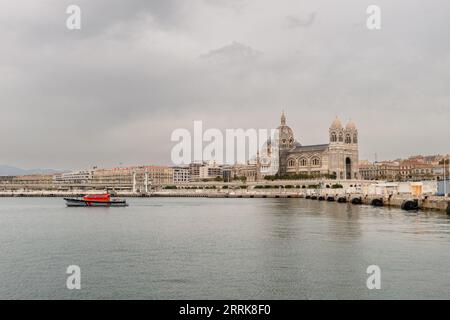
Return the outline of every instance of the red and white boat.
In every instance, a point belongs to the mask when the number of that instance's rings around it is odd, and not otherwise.
[[[92,194],[86,195],[81,198],[64,198],[68,207],[122,207],[127,206],[126,200],[120,199],[111,199],[111,195],[108,193],[104,194]]]

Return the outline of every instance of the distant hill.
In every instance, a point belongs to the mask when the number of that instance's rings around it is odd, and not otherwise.
[[[6,165],[0,165],[0,176],[24,175],[35,174],[51,174],[56,173],[63,172],[62,170],[48,169],[37,168],[35,169],[24,169],[12,166]]]

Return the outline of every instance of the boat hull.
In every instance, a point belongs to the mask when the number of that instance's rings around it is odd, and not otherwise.
[[[125,200],[100,201],[87,200],[71,198],[64,198],[68,207],[123,207],[128,206],[128,205]]]

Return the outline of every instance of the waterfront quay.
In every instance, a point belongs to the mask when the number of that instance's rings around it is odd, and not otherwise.
[[[404,202],[417,200],[418,209],[425,210],[437,210],[446,212],[450,214],[450,197],[445,197],[429,196],[413,197],[410,195],[383,195],[355,193],[339,193],[320,191],[316,193],[310,193],[303,191],[281,191],[277,190],[273,191],[230,191],[226,192],[220,191],[212,191],[210,190],[195,192],[183,190],[181,191],[175,191],[161,191],[152,193],[150,196],[157,197],[195,197],[218,198],[305,198],[310,200],[349,203],[364,205],[382,206],[391,207],[401,207]]]
[[[137,192],[133,190],[116,190],[107,186],[85,186],[81,188],[74,187],[63,189],[40,189],[36,188],[28,189],[0,190],[0,197],[73,197],[82,196],[89,193],[100,193],[108,190],[118,197],[192,197],[215,198],[303,198],[318,201],[333,201],[358,205],[367,205],[391,207],[400,207],[407,201],[415,202],[417,209],[428,210],[437,210],[450,213],[450,197],[436,196],[435,184],[431,181],[418,182],[386,183],[362,180],[278,180],[274,181],[242,182],[225,183],[221,182],[193,182],[178,184],[164,184],[152,185],[147,192]]]

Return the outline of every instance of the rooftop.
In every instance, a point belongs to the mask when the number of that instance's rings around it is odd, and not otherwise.
[[[304,151],[304,152],[311,151],[325,151],[329,146],[329,144],[319,144],[315,145],[297,146],[289,151],[293,152]]]

